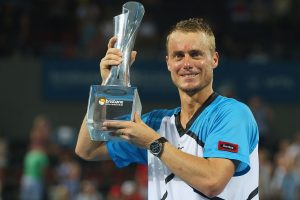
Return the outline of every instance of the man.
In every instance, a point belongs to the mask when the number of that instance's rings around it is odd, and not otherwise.
[[[167,52],[166,61],[172,80],[179,92],[181,106],[172,110],[155,110],[144,115],[142,119],[137,113],[133,121],[105,121],[102,128],[117,129],[114,133],[125,140],[121,142],[111,141],[105,142],[91,142],[84,119],[79,135],[76,152],[81,157],[88,160],[112,159],[118,167],[123,167],[135,162],[148,164],[148,199],[153,200],[164,199],[173,200],[223,199],[230,200],[259,199],[258,194],[258,129],[254,118],[248,107],[242,103],[230,98],[223,97],[213,91],[213,70],[217,67],[219,57],[215,49],[215,40],[213,32],[207,23],[202,19],[188,19],[178,23],[172,28],[167,37],[166,46]],[[110,66],[117,65],[122,62],[122,53],[113,47],[117,38],[113,38],[109,41],[107,53],[100,63],[101,74],[104,81],[108,77]],[[132,60],[135,60],[136,52],[132,52]]]

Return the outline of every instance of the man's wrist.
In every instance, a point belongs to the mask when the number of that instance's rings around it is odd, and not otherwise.
[[[152,142],[149,146],[149,150],[154,156],[159,157],[160,157],[164,150],[164,144],[169,141],[166,138],[162,137],[161,137],[157,139]]]

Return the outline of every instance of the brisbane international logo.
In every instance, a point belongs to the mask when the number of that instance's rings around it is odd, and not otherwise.
[[[100,98],[99,101],[100,106],[101,105],[105,105],[106,101],[106,99],[104,98]]]
[[[124,101],[120,100],[110,99],[103,98],[99,98],[99,105],[104,106],[104,105],[119,106],[123,106]]]

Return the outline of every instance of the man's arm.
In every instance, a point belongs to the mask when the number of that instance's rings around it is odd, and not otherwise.
[[[184,152],[179,150],[173,146],[169,143],[165,143],[164,150],[160,158],[163,163],[176,175],[180,177],[181,179],[194,188],[209,197],[214,197],[221,193],[227,184],[234,174],[235,168],[233,161],[228,159],[220,158],[201,158]]]
[[[100,142],[92,141],[90,138],[87,127],[86,122],[86,116],[83,121],[80,129],[76,146],[75,151],[76,154],[80,157],[86,160],[93,161],[103,160],[107,160],[110,159],[105,143],[106,142]]]
[[[216,196],[222,192],[229,181],[232,177],[235,171],[235,167],[232,160],[220,158],[203,158],[186,153],[178,149],[167,142],[164,147],[164,150],[160,157],[161,161],[177,176],[181,178],[185,182],[197,190],[209,197],[213,197]],[[150,144],[152,142],[160,137],[160,135],[142,121],[138,114],[136,113],[134,121],[108,121],[104,122],[104,127],[116,129],[115,133],[124,139],[129,141],[131,143],[146,149],[149,149]]]

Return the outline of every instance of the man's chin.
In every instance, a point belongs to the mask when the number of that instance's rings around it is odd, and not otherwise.
[[[188,87],[190,88],[185,87],[187,88],[182,87],[182,88],[179,89],[183,91],[183,92],[188,94],[189,95],[193,95],[200,91],[200,88],[194,88]]]

